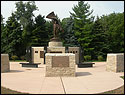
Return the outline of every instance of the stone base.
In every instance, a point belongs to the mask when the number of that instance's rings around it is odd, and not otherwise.
[[[1,72],[4,73],[2,72],[6,72],[10,71],[10,69],[9,58],[8,54],[1,54]]]
[[[107,62],[106,69],[107,71],[120,72],[124,72],[124,54],[122,53],[115,53],[113,54],[107,54]]]
[[[65,53],[65,47],[47,47],[47,53]]]
[[[52,41],[48,43],[50,44],[47,46],[52,47],[62,47],[63,46],[62,42],[56,42]]]
[[[48,77],[57,77],[62,76],[75,77],[75,54],[68,53],[64,53],[60,54],[62,53],[58,54],[50,53],[46,53],[46,72],[45,76]]]

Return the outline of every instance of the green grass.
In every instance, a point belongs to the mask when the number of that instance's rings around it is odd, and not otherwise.
[[[107,62],[105,60],[101,61],[96,60],[92,60],[90,61],[83,61],[86,62]]]
[[[124,94],[124,85],[116,89],[109,91],[101,93],[98,94]]]
[[[26,62],[26,60],[10,60],[10,62]]]
[[[124,85],[116,89],[105,92],[101,93],[98,94],[124,94]],[[124,81],[124,76],[122,76],[121,77]]]
[[[124,79],[124,76],[121,76],[122,79]]]
[[[13,90],[12,90],[8,88],[2,87],[1,85],[1,94],[30,94],[28,93],[24,93]]]

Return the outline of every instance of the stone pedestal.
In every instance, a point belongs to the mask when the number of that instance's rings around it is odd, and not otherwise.
[[[50,39],[50,41],[48,45],[48,47],[62,47],[63,45],[61,41],[58,37],[52,37],[54,38]]]
[[[47,48],[47,53],[65,53],[65,47],[63,47],[63,45],[61,41],[57,38],[52,38],[50,42],[49,43],[48,47]]]
[[[48,77],[54,77],[65,76],[69,76],[74,77],[75,75],[75,54],[69,53],[57,53],[59,54],[55,53],[46,53],[46,72],[45,76]]]
[[[54,42],[53,41],[49,42],[49,45],[47,46],[52,47],[62,47],[62,45],[63,47],[62,42]]]
[[[47,47],[47,53],[65,53],[65,47]]]
[[[2,72],[6,72],[10,71],[10,69],[9,58],[8,54],[1,54],[1,72],[4,73]]]
[[[124,72],[124,54],[122,53],[115,53],[113,54],[112,52],[111,54],[107,54],[107,62],[106,69],[107,71],[120,72]]]

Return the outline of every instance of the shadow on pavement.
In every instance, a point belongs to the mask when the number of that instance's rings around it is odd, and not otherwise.
[[[17,70],[11,70],[8,72],[5,73],[14,73],[23,72],[25,71]]]
[[[79,77],[77,76],[82,76],[93,75],[91,73],[87,72],[76,72],[76,76]]]

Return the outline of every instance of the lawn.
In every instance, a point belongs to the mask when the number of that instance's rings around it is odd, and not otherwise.
[[[116,89],[109,91],[101,93],[98,94],[124,94],[124,85]]]
[[[26,62],[26,60],[10,60],[10,62]]]
[[[83,61],[86,62],[107,62],[104,60],[101,61],[97,60],[92,60],[90,61]]]
[[[1,86],[1,94],[27,94],[29,93],[24,93],[12,90]]]
[[[124,94],[124,85],[116,89],[109,91],[101,93],[98,94]],[[124,79],[124,76],[121,76],[122,79]]]

